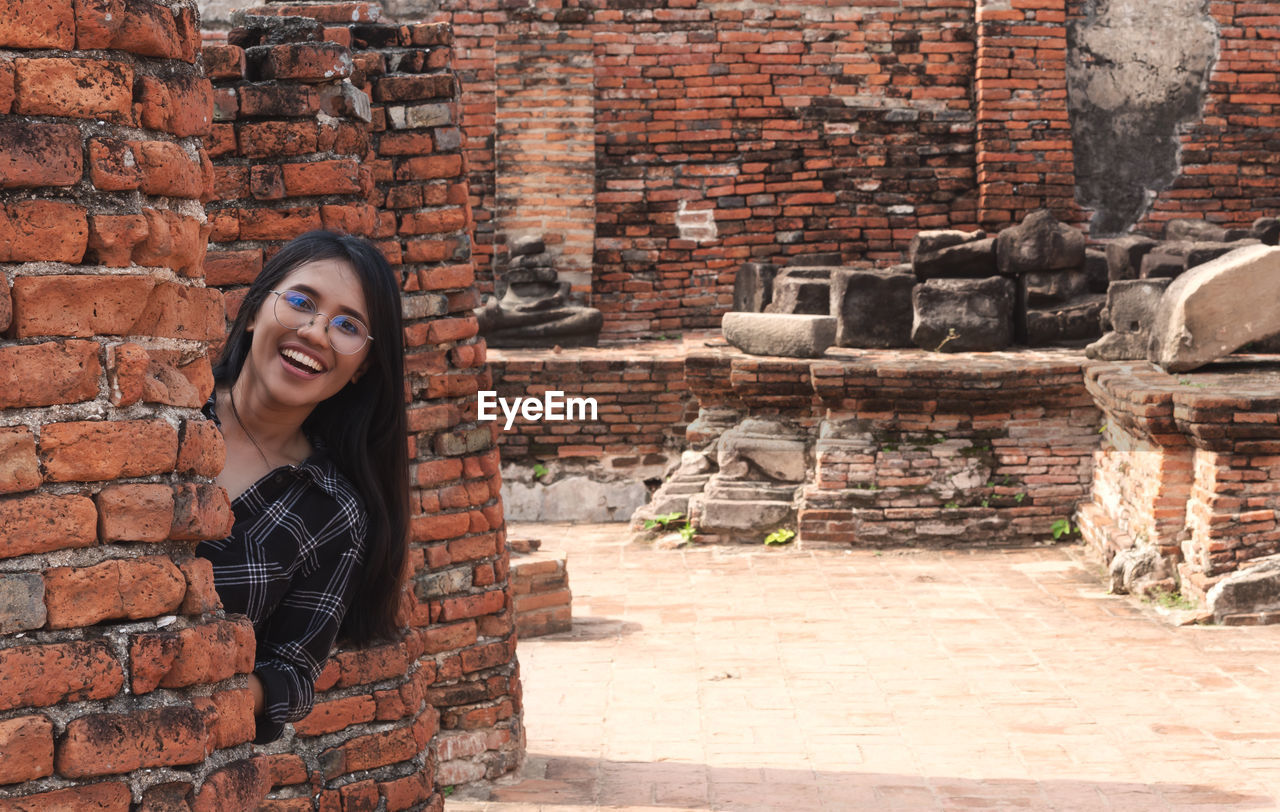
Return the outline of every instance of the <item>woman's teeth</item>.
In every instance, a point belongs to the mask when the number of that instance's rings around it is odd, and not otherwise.
[[[323,367],[311,357],[291,349],[285,349],[280,351],[282,356],[300,366],[319,373],[324,371]]]

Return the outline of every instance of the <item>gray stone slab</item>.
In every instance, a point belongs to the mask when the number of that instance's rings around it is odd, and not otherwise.
[[[727,341],[748,354],[808,358],[819,357],[834,343],[837,323],[835,317],[776,313],[749,313],[729,312],[722,318],[722,330]]]
[[[911,346],[912,306],[912,290],[916,282],[915,274],[887,271],[840,269],[834,273],[831,284],[831,312],[837,320],[836,346],[855,348],[891,348]]]
[[[980,280],[954,279],[929,280],[913,288],[913,317],[912,340],[915,345],[927,350],[950,352],[975,351],[993,351],[1006,348],[1012,343],[1015,288],[1013,281],[1004,277],[992,277]]]

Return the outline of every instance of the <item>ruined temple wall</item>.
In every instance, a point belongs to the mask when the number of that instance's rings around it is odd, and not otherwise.
[[[1274,92],[1275,65],[1280,56],[1280,18],[1268,5],[1242,0],[1068,0],[1070,62],[1068,66],[1077,172],[1077,200],[1096,212],[1091,223],[1097,237],[1133,228],[1158,236],[1170,218],[1201,218],[1227,226],[1248,226],[1256,217],[1275,216],[1280,200],[1275,191],[1279,171],[1274,160],[1276,131],[1280,124],[1280,96]]]
[[[259,7],[253,13],[280,18],[211,38],[204,55],[216,82],[217,120],[212,129],[217,196],[209,205],[215,235],[207,266],[234,306],[267,257],[293,235],[322,226],[371,237],[401,273],[411,470],[411,572],[405,607],[409,630],[402,639],[372,649],[339,651],[318,680],[316,708],[274,752],[273,804],[286,809],[305,786],[319,787],[348,803],[386,803],[388,808],[439,807],[437,788],[501,774],[515,767],[524,745],[497,452],[491,427],[476,423],[476,390],[490,386],[485,349],[470,311],[478,302],[470,253],[470,217],[450,28],[440,24],[381,24],[379,8],[365,4]]]
[[[213,385],[206,347],[221,334],[222,295],[205,285],[202,266],[208,231],[200,201],[213,181],[201,138],[210,130],[211,94],[198,62],[199,36],[194,3],[17,2],[6,2],[0,18],[0,365],[0,809],[247,808],[266,790],[267,766],[252,753],[252,700],[244,675],[253,668],[253,632],[249,622],[222,614],[208,563],[193,556],[197,543],[229,532],[232,517],[226,493],[213,482],[225,459],[220,433],[199,412]]]

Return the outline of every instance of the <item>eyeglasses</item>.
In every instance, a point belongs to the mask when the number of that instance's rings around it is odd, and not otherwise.
[[[299,329],[312,323],[317,316],[324,316],[326,320],[326,334],[334,351],[343,354],[354,354],[362,350],[366,343],[373,340],[366,325],[357,319],[346,315],[329,316],[318,312],[315,302],[308,295],[293,290],[273,291],[277,297],[274,307],[274,315],[279,324],[288,329]]]

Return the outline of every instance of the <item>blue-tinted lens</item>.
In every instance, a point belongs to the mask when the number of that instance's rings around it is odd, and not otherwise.
[[[304,294],[294,291],[285,291],[280,294],[280,298],[291,308],[301,313],[312,314],[316,313],[316,307],[313,301]]]
[[[344,316],[337,316],[330,320],[330,327],[345,335],[355,338],[363,337],[364,331],[363,325],[355,319]]]

